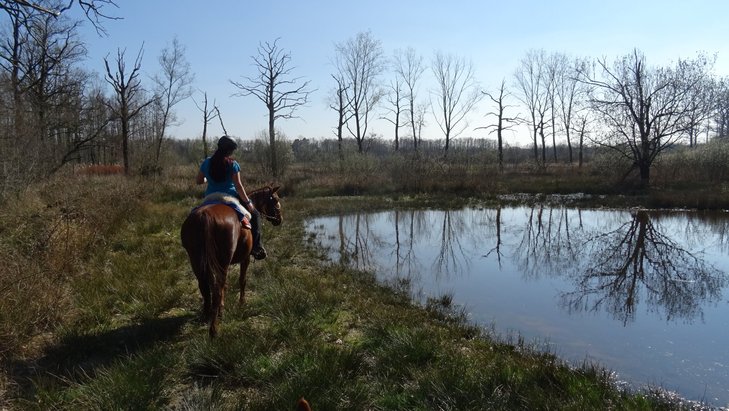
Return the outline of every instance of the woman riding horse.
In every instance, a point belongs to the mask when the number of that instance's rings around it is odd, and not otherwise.
[[[253,236],[253,247],[251,254],[256,260],[265,259],[267,254],[261,242],[260,214],[248,196],[242,184],[240,174],[240,165],[231,156],[237,148],[237,143],[231,138],[224,135],[218,140],[217,149],[214,154],[203,161],[196,179],[197,184],[202,184],[207,181],[208,185],[204,195],[208,196],[213,193],[219,193],[228,194],[239,199],[244,206],[251,214],[251,228]]]
[[[234,264],[240,264],[240,304],[244,302],[247,269],[251,255],[258,259],[266,258],[266,253],[260,243],[260,226],[259,213],[275,226],[282,223],[281,207],[277,193],[279,186],[268,186],[255,190],[248,196],[242,185],[240,177],[240,166],[230,156],[237,146],[233,140],[225,136],[218,141],[218,149],[213,156],[204,161],[197,178],[198,183],[208,182],[206,194],[222,193],[240,198],[252,215],[250,231],[241,219],[238,210],[218,201],[207,201],[201,206],[195,208],[184,221],[181,230],[181,238],[183,246],[186,250],[203,299],[203,316],[210,324],[209,332],[211,337],[217,335],[220,316],[224,305],[228,268]]]

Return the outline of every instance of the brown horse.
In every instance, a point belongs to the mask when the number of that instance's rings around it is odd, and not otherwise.
[[[246,275],[253,243],[251,230],[242,225],[235,210],[225,204],[213,204],[199,207],[189,214],[181,227],[181,238],[183,246],[186,250],[203,299],[203,318],[210,323],[209,333],[211,338],[217,336],[220,317],[223,309],[228,269],[230,265],[240,263],[240,304],[244,302]],[[274,225],[279,225],[282,221],[281,208],[277,192],[280,187],[266,186],[248,194],[259,214]]]

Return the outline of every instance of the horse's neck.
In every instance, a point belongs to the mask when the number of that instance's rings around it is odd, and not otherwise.
[[[252,202],[254,207],[258,210],[262,210],[265,204],[265,190],[258,190],[254,192],[248,197],[252,200]]]

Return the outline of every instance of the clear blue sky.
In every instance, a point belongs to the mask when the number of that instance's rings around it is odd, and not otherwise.
[[[574,56],[607,57],[610,61],[637,48],[643,51],[651,65],[668,64],[678,58],[693,57],[699,51],[718,54],[715,72],[721,76],[729,76],[729,1],[620,0],[616,1],[569,0],[449,1],[374,0],[361,2],[335,1],[277,1],[255,2],[235,0],[118,0],[119,8],[110,12],[123,19],[104,23],[109,36],[100,38],[86,23],[83,36],[88,45],[87,67],[103,75],[103,56],[115,56],[117,48],[127,49],[128,59],[132,60],[143,43],[145,51],[142,70],[147,78],[160,70],[157,59],[162,49],[176,36],[186,48],[186,56],[195,75],[194,89],[204,91],[220,106],[228,133],[243,138],[252,138],[268,126],[264,104],[252,97],[231,97],[237,90],[228,82],[255,73],[250,60],[261,41],[271,41],[280,37],[279,45],[291,54],[296,75],[308,79],[317,91],[312,94],[308,105],[296,113],[302,118],[277,122],[289,139],[331,137],[337,115],[327,107],[326,98],[332,87],[334,46],[362,31],[371,31],[373,37],[381,41],[385,55],[390,57],[396,48],[414,47],[429,62],[434,52],[438,50],[465,57],[474,63],[477,79],[484,88],[493,90],[505,77],[509,85],[520,60],[530,48],[564,52]],[[167,134],[180,138],[198,138],[202,131],[201,113],[190,100],[175,107],[182,124],[169,130]],[[469,120],[469,130],[462,135],[486,137],[486,131],[469,131],[489,123],[482,115],[491,109],[484,100]],[[390,124],[380,120],[372,124],[371,130],[389,139],[393,137]],[[428,69],[421,84],[420,96],[427,96],[431,74]],[[424,137],[441,138],[437,127],[429,127]],[[220,136],[222,130],[216,120],[209,131],[211,136]],[[425,120],[432,126],[436,122],[430,117]],[[525,144],[526,140],[511,142]]]

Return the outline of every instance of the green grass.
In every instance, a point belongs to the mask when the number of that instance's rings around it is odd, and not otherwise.
[[[209,340],[206,325],[199,322],[200,298],[177,232],[182,220],[196,200],[196,188],[178,178],[146,185],[146,193],[114,216],[86,252],[74,257],[74,268],[64,277],[63,312],[56,313],[54,326],[45,327],[42,332],[24,331],[35,347],[3,355],[0,407],[23,409],[213,409],[288,410],[303,394],[317,410],[360,410],[607,409],[676,409],[680,405],[645,394],[624,392],[613,388],[607,372],[588,366],[572,369],[551,355],[507,343],[464,321],[464,316],[452,311],[449,295],[431,301],[423,307],[412,304],[406,295],[376,283],[374,275],[327,262],[321,249],[304,233],[304,219],[315,214],[337,211],[437,205],[455,207],[471,200],[408,196],[369,198],[284,198],[285,223],[279,227],[265,226],[264,234],[270,258],[250,264],[246,306],[237,306],[238,268],[231,270],[220,338]],[[18,239],[22,247],[29,241]]]

